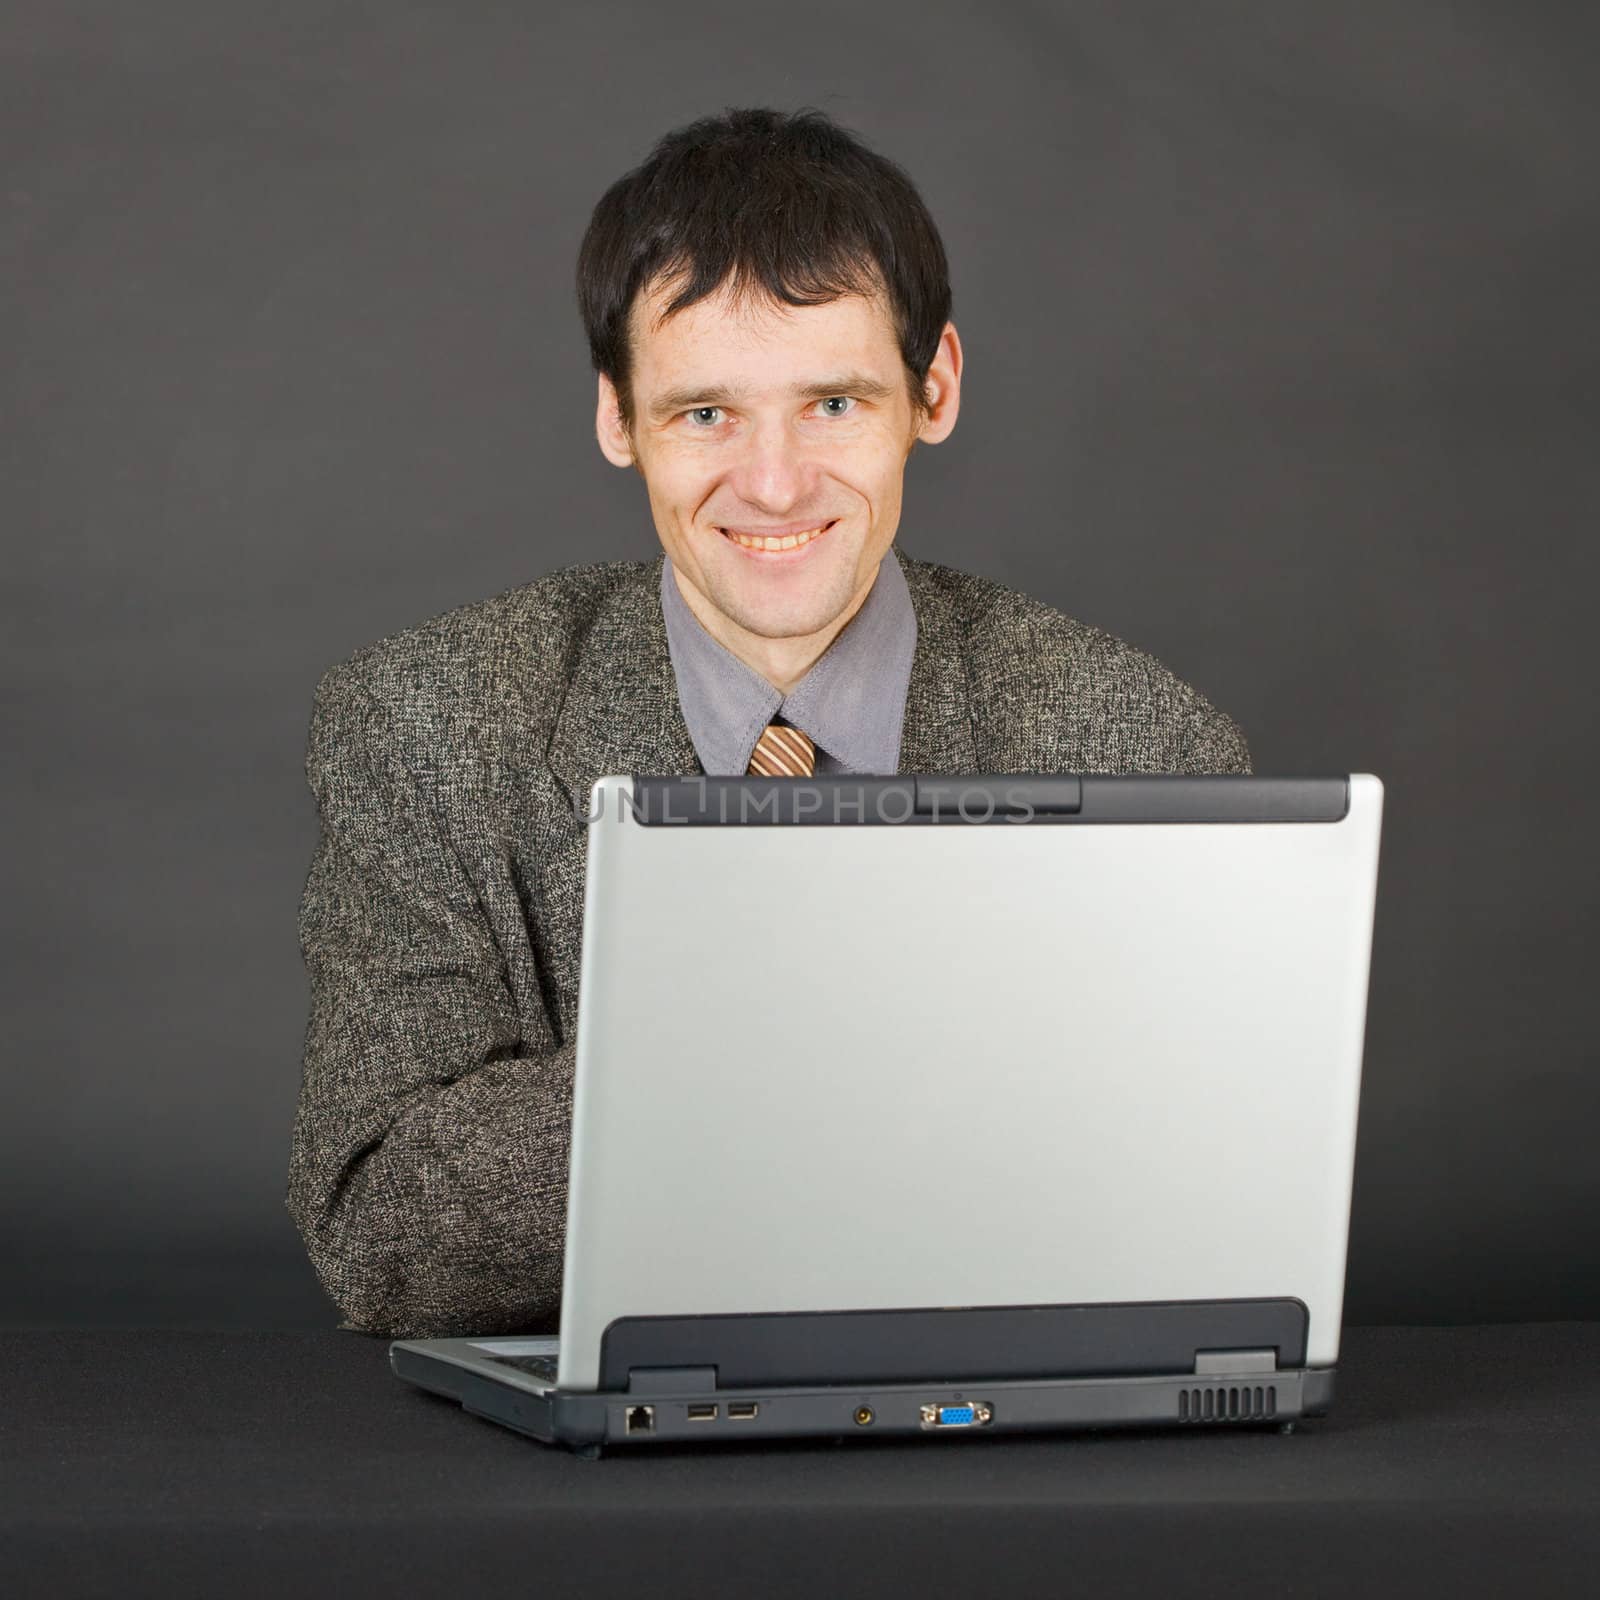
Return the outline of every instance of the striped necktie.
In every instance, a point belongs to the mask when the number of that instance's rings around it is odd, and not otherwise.
[[[748,769],[749,775],[810,777],[814,774],[815,746],[809,737],[798,728],[774,722],[764,729],[753,750]]]

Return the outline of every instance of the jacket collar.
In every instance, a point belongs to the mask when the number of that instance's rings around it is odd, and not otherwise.
[[[702,771],[679,702],[660,599],[664,552],[637,566],[602,603],[579,644],[577,657],[547,750],[546,761],[579,817],[586,812],[592,786],[599,777],[613,774],[696,775]],[[917,621],[917,636],[901,736],[899,772],[971,773],[976,768],[971,703],[959,620],[948,598],[937,590],[926,565],[893,546],[910,592]]]
[[[910,590],[918,628],[902,730],[898,770],[902,774],[925,773],[972,774],[978,770],[966,636],[962,621],[949,597],[937,586],[934,565],[906,556],[896,544],[895,549]]]

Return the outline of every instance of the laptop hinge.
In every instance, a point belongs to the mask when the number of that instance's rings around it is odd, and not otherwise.
[[[1197,1351],[1195,1356],[1194,1371],[1195,1375],[1217,1375],[1250,1374],[1277,1370],[1277,1348],[1266,1349]]]
[[[631,1373],[645,1369],[716,1368],[716,1387],[725,1392],[755,1388],[951,1382],[957,1373],[961,1381],[1104,1376],[1189,1375],[1197,1356],[1249,1352],[1256,1371],[1304,1367],[1309,1313],[1299,1299],[1280,1298],[1205,1302],[1103,1303],[710,1314],[617,1318],[601,1334],[599,1390],[626,1393]]]
[[[701,1393],[716,1389],[718,1369],[714,1366],[689,1367],[630,1367],[627,1387],[629,1393],[649,1392],[657,1395],[690,1394]]]

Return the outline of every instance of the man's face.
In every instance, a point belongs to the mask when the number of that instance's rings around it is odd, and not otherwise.
[[[922,425],[912,408],[897,342],[881,300],[850,295],[816,307],[793,307],[765,300],[735,306],[725,288],[658,325],[656,317],[670,293],[660,288],[636,302],[632,323],[634,426],[631,438],[605,420],[616,407],[607,379],[600,377],[601,442],[610,460],[636,466],[644,478],[658,535],[679,577],[741,630],[769,639],[804,637],[824,629],[865,594],[899,527],[904,463],[917,437],[943,437],[955,420],[952,404],[943,427]],[[955,329],[948,327],[941,357],[948,364]]]

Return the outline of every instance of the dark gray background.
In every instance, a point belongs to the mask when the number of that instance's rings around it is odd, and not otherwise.
[[[742,4],[77,4],[41,0],[0,10],[0,90],[6,834],[2,1316],[13,1322],[332,1323],[281,1205],[307,1000],[294,917],[316,833],[300,763],[318,674],[364,642],[575,561],[655,553],[641,484],[603,462],[593,438],[594,385],[572,297],[573,256],[592,204],[667,128],[731,104],[820,105],[910,169],[945,234],[968,370],[957,432],[911,461],[900,537],[907,551],[995,576],[1148,648],[1242,722],[1262,773],[1374,770],[1389,786],[1346,1314],[1353,1320],[1467,1320],[1600,1314],[1593,983],[1595,749],[1587,634],[1595,597],[1596,245],[1593,9],[1449,4],[810,4],[779,16]]]

